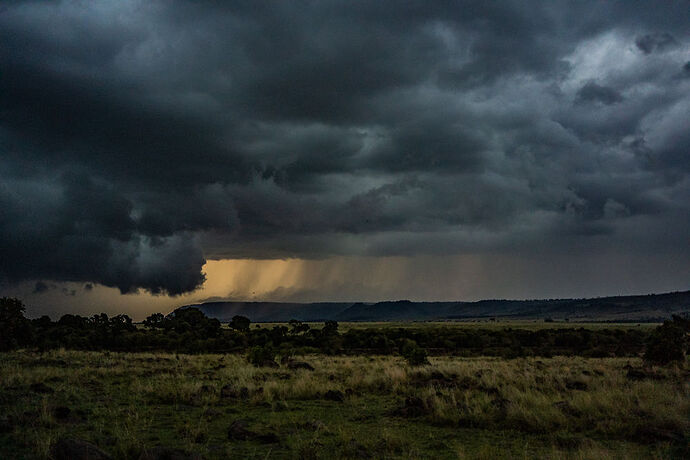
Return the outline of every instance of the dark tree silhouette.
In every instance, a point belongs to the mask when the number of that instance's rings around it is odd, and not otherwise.
[[[154,313],[146,318],[143,323],[146,328],[150,329],[163,328],[165,320],[164,314],[160,313]]]
[[[4,297],[0,299],[0,350],[5,351],[27,344],[29,342],[31,330],[30,323],[24,316],[25,307],[19,299]]]
[[[690,328],[690,320],[674,315],[672,321],[666,321],[655,329],[648,341],[644,356],[645,360],[650,363],[664,365],[674,362],[679,363],[684,363],[688,347]]]
[[[238,331],[244,332],[249,331],[251,321],[247,318],[243,316],[238,315],[234,316],[229,324],[229,327]]]

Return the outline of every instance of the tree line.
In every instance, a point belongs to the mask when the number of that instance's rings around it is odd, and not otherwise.
[[[535,330],[505,328],[501,329],[462,328],[441,326],[427,327],[371,327],[353,328],[341,334],[336,321],[327,321],[322,328],[316,328],[297,320],[271,327],[252,327],[249,318],[236,315],[225,329],[217,319],[209,318],[197,308],[179,309],[167,315],[156,313],[149,316],[138,328],[128,315],[109,316],[103,313],[89,317],[67,314],[54,322],[47,316],[28,320],[24,315],[25,307],[19,299],[3,297],[0,301],[0,351],[22,348],[45,350],[60,348],[87,350],[138,351],[162,351],[188,353],[221,352],[248,353],[260,362],[268,356],[285,356],[308,353],[345,354],[402,354],[412,364],[425,364],[427,354],[450,354],[462,356],[497,356],[507,358],[563,355],[593,357],[623,357],[644,356],[648,361],[661,364],[684,361],[688,346],[690,320],[676,316],[654,330],[626,329],[547,328]]]

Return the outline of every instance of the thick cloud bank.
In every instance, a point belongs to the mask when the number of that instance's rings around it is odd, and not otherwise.
[[[8,2],[0,8],[0,278],[7,283],[30,280],[90,281],[130,292],[140,289],[179,295],[201,285],[204,259],[475,253],[563,253],[618,248],[621,252],[690,254],[690,33],[687,2],[365,2],[178,2],[150,1]]]

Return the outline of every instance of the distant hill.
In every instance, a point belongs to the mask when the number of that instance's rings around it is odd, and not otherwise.
[[[541,319],[546,318],[563,319],[567,318],[574,321],[657,321],[668,318],[673,314],[682,314],[690,312],[690,291],[661,294],[607,297],[583,299],[507,300],[485,300],[474,302],[414,302],[406,300],[371,303],[334,303],[330,302],[314,303],[248,302],[211,302],[186,306],[181,308],[196,307],[203,311],[207,316],[216,318],[225,323],[236,315],[246,316],[254,322],[280,322],[295,319],[306,321],[321,321],[334,319],[340,321],[393,321],[416,320],[454,320],[487,318],[506,319]]]

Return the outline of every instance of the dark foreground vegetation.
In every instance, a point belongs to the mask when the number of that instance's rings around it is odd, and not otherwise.
[[[376,327],[354,328],[340,334],[337,321],[326,321],[322,328],[311,328],[309,324],[294,320],[285,325],[251,328],[248,318],[237,316],[224,328],[218,320],[208,318],[196,308],[179,309],[166,316],[159,313],[150,316],[138,328],[127,315],[108,316],[103,314],[86,317],[68,314],[53,322],[47,316],[31,320],[24,318],[24,305],[17,299],[2,298],[0,306],[0,351],[27,347],[39,350],[62,348],[82,350],[141,351],[165,351],[191,353],[242,353],[250,351],[256,362],[267,361],[271,356],[309,353],[342,354],[376,354],[381,355],[402,354],[415,363],[424,364],[426,355],[495,356],[510,358],[533,356],[634,357],[644,354],[649,361],[660,364],[683,361],[688,343],[687,334],[690,330],[690,320],[676,316],[654,330],[638,328],[547,328],[535,330],[516,328],[461,329],[452,327]]]

